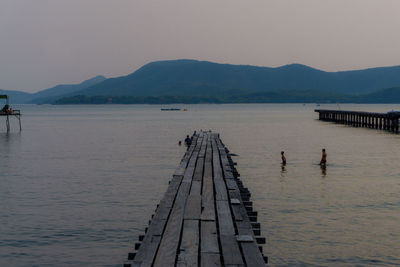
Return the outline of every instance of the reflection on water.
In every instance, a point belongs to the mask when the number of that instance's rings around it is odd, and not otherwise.
[[[264,250],[272,266],[304,265],[325,266],[365,266],[400,265],[400,235],[398,224],[400,220],[399,181],[400,136],[379,131],[318,121],[311,105],[190,105],[187,112],[161,112],[159,106],[148,105],[105,106],[24,106],[24,130],[20,133],[12,130],[9,135],[0,132],[0,236],[0,266],[62,265],[87,266],[119,266],[133,246],[138,235],[143,233],[149,219],[166,188],[173,172],[186,148],[176,144],[195,129],[212,129],[221,133],[221,137],[232,153],[240,154],[235,159],[244,184],[251,192],[264,236],[268,237]],[[343,105],[342,109],[364,110],[380,112],[400,108],[387,105]],[[329,163],[324,170],[315,162],[321,158],[321,146],[329,150]],[[282,166],[279,154],[283,149],[290,158],[287,165]]]
[[[327,174],[327,165],[325,164],[321,164],[320,166],[321,172],[321,176],[324,178]]]
[[[281,177],[285,177],[286,172],[287,172],[286,168],[286,164],[281,164]]]

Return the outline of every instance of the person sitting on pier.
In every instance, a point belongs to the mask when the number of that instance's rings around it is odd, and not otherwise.
[[[286,165],[286,159],[284,155],[284,151],[281,151],[281,153],[282,165]]]
[[[189,136],[188,134],[185,140],[185,143],[187,147],[191,147],[190,146],[192,142],[191,138]]]
[[[326,148],[322,149],[322,157],[320,163],[321,166],[326,166],[327,160],[327,154],[325,149]]]
[[[2,108],[1,112],[2,112],[7,114],[9,109],[9,105],[7,104]]]

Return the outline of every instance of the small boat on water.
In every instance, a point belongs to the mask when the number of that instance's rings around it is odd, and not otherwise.
[[[179,111],[182,109],[178,108],[161,108],[161,111]]]

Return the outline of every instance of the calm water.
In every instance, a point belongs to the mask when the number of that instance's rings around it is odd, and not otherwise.
[[[160,112],[160,106],[135,105],[119,106],[23,106],[23,132],[17,133],[17,120],[12,120],[13,131],[6,135],[4,121],[0,122],[0,266],[66,266],[120,266],[133,246],[139,234],[143,233],[149,219],[166,188],[169,180],[185,150],[176,143],[194,130],[212,129],[221,133],[222,139],[231,151],[240,155],[234,158],[244,183],[250,190],[267,243],[264,247],[264,254],[269,256],[271,266],[303,265],[328,266],[400,266],[400,136],[376,130],[349,127],[316,120],[315,105],[188,105],[189,112]],[[342,105],[341,109],[348,109],[385,112],[392,109],[400,110],[400,105]],[[328,166],[325,172],[317,165],[323,147],[328,150]],[[285,150],[288,163],[285,169],[280,168],[280,150]],[[320,108],[338,108],[323,104]]]

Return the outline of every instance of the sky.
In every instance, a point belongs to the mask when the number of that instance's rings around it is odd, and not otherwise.
[[[113,77],[129,74],[149,62],[182,58],[204,60],[223,63],[252,65],[273,67],[294,63],[304,64],[327,71],[339,71],[384,66],[400,65],[400,0],[191,0],[0,0],[0,89],[34,92],[60,84],[78,83],[97,75]]]

